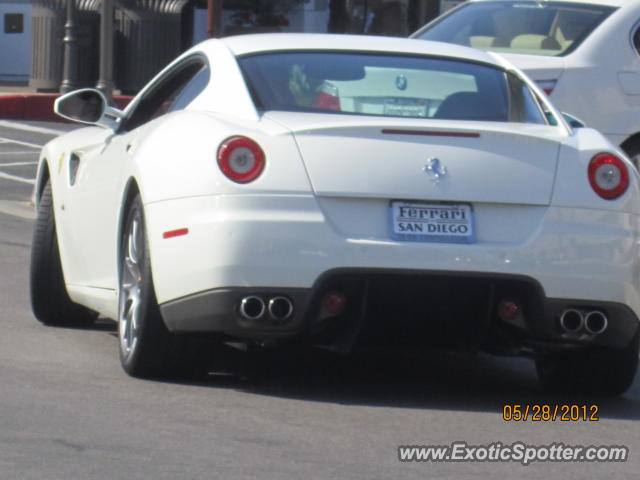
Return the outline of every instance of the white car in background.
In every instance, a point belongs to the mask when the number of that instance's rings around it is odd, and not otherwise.
[[[195,360],[193,343],[230,341],[272,346],[293,341],[347,352],[358,342],[386,347],[404,345],[426,348],[434,343],[502,354],[535,356],[542,383],[551,388],[617,394],[629,388],[638,364],[640,297],[640,196],[637,174],[626,157],[597,131],[588,128],[572,129],[536,86],[499,57],[467,47],[414,40],[348,36],[275,34],[232,37],[200,43],[177,59],[148,84],[123,112],[108,106],[98,90],[79,90],[57,99],[55,110],[64,117],[93,125],[58,137],[42,148],[35,192],[37,212],[31,263],[31,300],[36,318],[48,325],[90,324],[98,313],[117,320],[122,366],[131,376],[154,377],[188,371]]]
[[[556,107],[577,117],[589,126],[602,132],[613,143],[621,147],[637,166],[640,161],[640,0],[565,0],[561,1],[511,0],[469,0],[457,8],[436,19],[411,36],[414,38],[454,43],[499,53],[526,73],[548,94]]]

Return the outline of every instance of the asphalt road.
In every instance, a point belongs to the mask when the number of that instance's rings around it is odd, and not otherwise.
[[[425,354],[359,354],[341,361],[319,355],[272,364],[261,379],[247,379],[240,368],[227,375],[212,375],[196,383],[171,383],[129,379],[120,369],[114,324],[104,319],[91,329],[81,330],[43,327],[31,315],[28,294],[28,269],[32,224],[29,201],[38,147],[54,136],[50,131],[17,129],[15,124],[0,121],[0,326],[0,479],[279,479],[429,479],[503,478],[514,479],[583,478],[636,479],[640,470],[640,380],[622,397],[614,399],[559,397],[540,392],[531,362],[523,359],[497,359],[481,355],[429,352]],[[537,445],[627,445],[631,456],[627,463],[535,463],[526,467],[517,463],[400,463],[397,449],[399,445],[445,445],[461,440],[473,445],[520,442]],[[597,404],[600,418],[598,422],[505,422],[502,418],[503,404]],[[68,125],[42,125],[38,128],[69,129]]]

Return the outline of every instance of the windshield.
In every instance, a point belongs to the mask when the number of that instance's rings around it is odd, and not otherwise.
[[[342,52],[277,52],[240,57],[239,62],[257,108],[264,110],[299,111],[401,117],[545,123],[539,104],[525,83],[513,74],[489,65],[442,58]]]
[[[453,43],[499,52],[554,56],[566,55],[575,49],[615,8],[603,6],[570,2],[506,1],[470,3],[453,12],[426,29],[417,33],[415,38]]]

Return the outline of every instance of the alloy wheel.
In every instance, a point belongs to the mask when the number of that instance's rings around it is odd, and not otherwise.
[[[140,336],[141,325],[142,295],[143,291],[145,254],[143,225],[141,213],[139,208],[134,208],[130,213],[123,245],[122,259],[119,292],[119,336],[122,353],[126,357],[131,356],[135,350]]]

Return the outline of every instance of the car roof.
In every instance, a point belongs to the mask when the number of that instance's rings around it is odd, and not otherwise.
[[[598,5],[620,7],[624,7],[631,6],[634,4],[633,0],[517,0],[517,1],[522,2],[529,1],[533,3],[542,3],[555,2],[572,3],[581,4]],[[485,2],[508,1],[516,1],[516,0],[471,0],[467,3],[476,2]]]
[[[219,40],[208,40],[197,46],[206,53],[210,46],[214,47],[211,42],[223,42],[235,56],[239,56],[257,53],[281,51],[298,51],[302,50],[315,51],[354,51],[358,52],[431,55],[457,58],[504,67],[503,63],[490,53],[463,46],[447,43],[428,41],[417,41],[413,39],[356,35],[317,34],[305,33],[290,34],[285,33],[267,33],[226,37]]]

